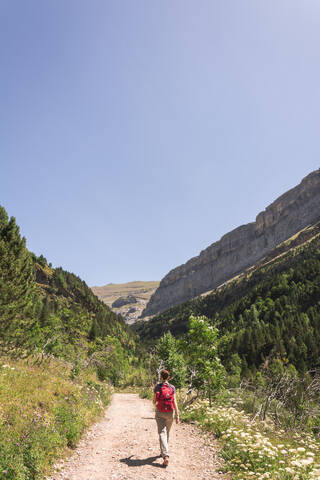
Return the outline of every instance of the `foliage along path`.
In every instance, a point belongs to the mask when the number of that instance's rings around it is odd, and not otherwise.
[[[170,434],[170,465],[166,468],[162,467],[162,460],[159,456],[159,444],[153,408],[150,401],[141,399],[135,394],[114,394],[111,405],[107,410],[104,418],[90,429],[73,454],[68,460],[57,465],[56,472],[47,480],[124,480],[128,479],[141,480],[151,480],[155,478],[162,480],[212,480],[221,479],[226,480],[225,476],[219,472],[220,465],[214,439],[199,432],[193,425],[179,424],[173,424]]]

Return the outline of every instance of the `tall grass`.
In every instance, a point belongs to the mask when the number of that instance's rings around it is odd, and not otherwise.
[[[110,398],[110,389],[96,379],[92,372],[86,371],[74,377],[69,365],[63,361],[53,360],[44,366],[38,366],[26,361],[14,361],[6,359],[0,359],[0,480],[5,478],[9,480],[32,480],[41,479],[50,469],[55,460],[61,456],[68,447],[73,448],[78,441],[83,431],[102,413]]]

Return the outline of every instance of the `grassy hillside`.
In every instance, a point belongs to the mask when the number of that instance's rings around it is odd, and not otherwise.
[[[101,287],[97,286],[91,287],[93,292],[102,300],[109,306],[118,298],[122,296],[133,295],[139,298],[147,300],[150,296],[150,292],[156,289],[159,285],[159,281],[136,281],[120,284],[115,284],[111,283]]]
[[[9,358],[0,358],[0,477],[12,480],[33,480],[43,478],[55,460],[65,452],[67,448],[74,447],[83,431],[96,419],[102,414],[105,406],[109,401],[111,390],[106,384],[97,381],[94,371],[84,370],[75,377],[73,374],[72,365],[64,361],[55,359],[47,360],[44,365],[36,365],[34,361],[16,360]]]
[[[187,302],[155,316],[149,321],[136,324],[135,329],[148,344],[169,330],[176,336],[181,336],[186,332],[191,314],[207,316],[220,331],[220,355],[228,370],[240,365],[243,373],[254,371],[272,358],[278,358],[283,364],[293,364],[300,372],[319,366],[320,352],[320,249],[319,224],[301,232],[289,241],[279,246],[270,258],[209,294]]]

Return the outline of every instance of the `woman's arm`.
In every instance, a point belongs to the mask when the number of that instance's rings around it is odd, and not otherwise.
[[[157,401],[156,394],[154,391],[153,400],[153,404],[156,405],[157,405]]]
[[[179,412],[176,400],[176,395],[174,394],[173,407],[174,405],[175,414],[176,422],[178,425],[179,421]]]

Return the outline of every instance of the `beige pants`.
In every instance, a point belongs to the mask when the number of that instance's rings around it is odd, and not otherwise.
[[[169,455],[168,446],[169,438],[169,434],[173,421],[173,412],[161,412],[158,410],[156,410],[155,418],[157,423],[159,437],[161,454],[164,457]]]

